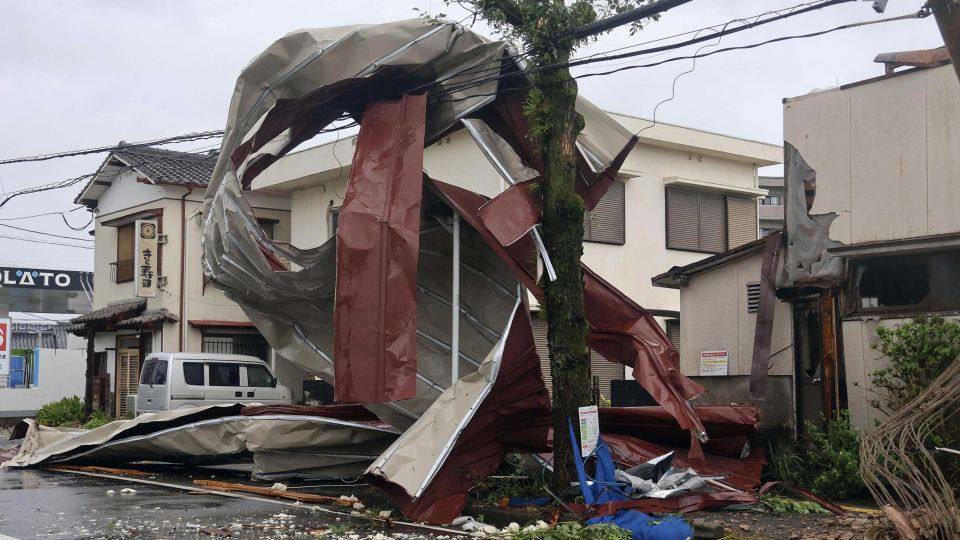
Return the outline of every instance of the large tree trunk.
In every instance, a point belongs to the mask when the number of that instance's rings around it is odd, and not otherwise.
[[[572,457],[569,434],[568,420],[572,420],[577,430],[577,409],[590,401],[590,377],[589,354],[586,343],[587,327],[584,311],[583,286],[580,262],[582,250],[584,203],[575,190],[576,167],[575,144],[577,135],[582,128],[582,120],[575,110],[577,87],[567,69],[537,73],[534,79],[534,87],[543,97],[536,124],[538,130],[546,180],[543,187],[543,219],[544,239],[557,275],[556,281],[545,280],[545,308],[548,325],[548,342],[553,385],[554,467],[553,484],[558,490],[567,487],[572,477]],[[570,52],[558,53],[552,61],[568,61]]]

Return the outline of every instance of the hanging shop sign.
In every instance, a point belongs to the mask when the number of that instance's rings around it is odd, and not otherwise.
[[[158,234],[157,221],[137,220],[135,225],[136,237],[135,247],[134,290],[135,296],[149,298],[156,297],[157,291],[158,266],[157,262],[158,256]]]
[[[596,449],[599,437],[599,423],[598,408],[595,404],[590,406],[579,407],[580,440],[582,456],[588,456]]]

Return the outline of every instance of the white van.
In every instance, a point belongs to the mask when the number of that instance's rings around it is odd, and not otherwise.
[[[164,411],[218,404],[255,402],[266,404],[291,404],[291,391],[279,383],[267,363],[253,356],[207,353],[154,353],[147,356],[143,364],[136,402],[136,414]]]

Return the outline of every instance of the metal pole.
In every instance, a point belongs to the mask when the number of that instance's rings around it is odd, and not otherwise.
[[[452,295],[451,302],[452,306],[451,337],[451,387],[459,378],[459,333],[460,311],[460,214],[454,210],[453,215],[453,249],[452,264],[453,268],[452,279]]]

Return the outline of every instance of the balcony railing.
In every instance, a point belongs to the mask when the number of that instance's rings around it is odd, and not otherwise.
[[[116,283],[120,283],[132,281],[134,277],[134,262],[133,258],[128,260],[122,260],[110,263],[110,276],[112,281]]]

